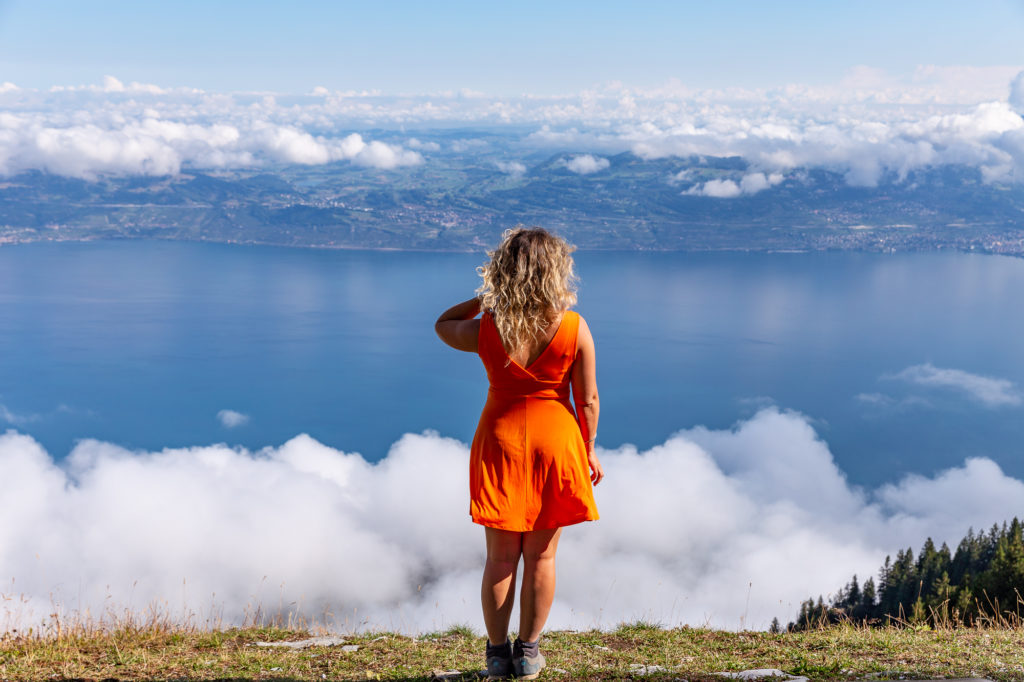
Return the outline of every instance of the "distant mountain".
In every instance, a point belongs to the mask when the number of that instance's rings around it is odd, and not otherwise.
[[[797,170],[776,177],[754,172],[741,158],[644,159],[627,152],[595,164],[571,163],[580,154],[535,155],[512,164],[499,155],[446,154],[421,165],[392,170],[363,168],[344,162],[322,166],[289,166],[252,172],[191,169],[177,176],[73,179],[35,171],[0,180],[0,242],[147,238],[345,248],[379,248],[463,251],[494,243],[502,230],[519,223],[552,227],[583,249],[666,250],[965,250],[1024,254],[1024,186],[985,184],[975,168],[947,166],[882,178],[877,187],[850,187],[841,173],[818,169]]]

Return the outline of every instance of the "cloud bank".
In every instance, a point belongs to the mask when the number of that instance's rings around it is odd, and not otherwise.
[[[771,178],[799,168],[822,167],[841,172],[850,185],[872,187],[886,178],[904,179],[914,170],[954,163],[978,169],[984,182],[1017,183],[1024,175],[1024,73],[1019,65],[987,68],[923,66],[902,78],[863,66],[852,70],[840,83],[819,87],[797,85],[765,90],[736,89],[696,90],[674,80],[655,88],[632,88],[616,83],[562,96],[491,97],[481,93],[446,92],[408,95],[331,91],[320,86],[308,94],[216,93],[135,82],[126,84],[111,75],[98,85],[56,86],[47,91],[24,89],[12,83],[0,84],[0,175],[34,169],[89,179],[105,173],[154,175],[179,172],[181,168],[247,168],[276,163],[319,164],[342,161],[384,169],[427,163],[447,146],[418,134],[405,142],[362,139],[360,131],[448,129],[455,125],[506,129],[508,138],[525,149],[573,153],[573,172],[595,172],[608,155],[628,151],[647,159],[697,156],[740,156],[749,163],[749,188],[734,179],[706,182],[693,193],[724,198],[748,195],[771,187]],[[452,142],[451,151],[481,153]]]
[[[155,92],[133,83],[130,89],[112,78],[103,87],[87,93],[98,98],[125,93],[152,95],[150,105],[142,108],[136,99],[108,102],[99,110],[89,109],[17,110],[5,109],[0,100],[0,175],[11,175],[33,169],[65,176],[94,179],[103,174],[160,176],[178,174],[185,166],[206,169],[256,168],[269,164],[319,165],[339,161],[385,170],[422,163],[423,158],[418,152],[375,140],[366,141],[358,132],[340,136],[315,135],[292,123],[277,123],[252,110],[244,117],[238,110],[210,111],[203,116],[187,115],[187,119],[161,112],[161,105],[181,95],[163,97],[163,91]],[[77,99],[65,104],[86,104]],[[68,96],[80,97],[83,93],[75,92]]]
[[[479,576],[483,559],[483,532],[468,520],[468,446],[430,432],[402,437],[379,464],[329,447],[303,434],[278,447],[253,452],[221,445],[136,453],[108,443],[82,440],[60,466],[30,437],[9,431],[0,438],[0,460],[5,489],[0,498],[0,574],[0,627],[22,627],[59,609],[66,612],[159,606],[174,615],[238,622],[255,613],[294,612],[341,630],[376,627],[415,633],[466,622],[480,629]],[[773,617],[794,618],[801,599],[840,588],[854,571],[863,578],[876,570],[888,552],[932,538],[953,543],[971,526],[983,529],[1020,511],[1024,483],[1005,475],[993,461],[977,458],[932,477],[910,476],[870,492],[851,487],[805,416],[769,408],[725,431],[694,427],[643,453],[629,446],[601,452],[608,479],[595,490],[602,520],[565,529],[559,553],[559,588],[550,628],[608,627],[642,618],[663,623],[765,628]]]

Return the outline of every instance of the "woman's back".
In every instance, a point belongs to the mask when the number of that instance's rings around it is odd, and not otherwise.
[[[549,328],[546,340],[542,339],[529,353],[518,353],[520,357],[530,357],[520,361],[506,351],[491,313],[485,313],[481,319],[478,341],[478,352],[485,367],[492,391],[501,392],[511,397],[555,398],[568,401],[572,365],[575,358],[580,316],[572,311],[565,311],[558,322]]]
[[[544,353],[555,336],[559,331],[564,312],[553,316],[542,334],[508,354],[510,358],[520,366],[525,367],[532,365],[542,353]]]

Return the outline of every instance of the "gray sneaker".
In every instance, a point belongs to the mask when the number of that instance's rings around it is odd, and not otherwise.
[[[519,679],[530,680],[536,679],[546,664],[545,657],[539,653],[534,657],[526,656],[514,657],[512,661],[515,674]]]
[[[506,679],[511,677],[513,673],[512,646],[507,640],[504,644],[495,646],[488,643],[487,648],[486,665],[487,679],[491,680],[498,679]]]

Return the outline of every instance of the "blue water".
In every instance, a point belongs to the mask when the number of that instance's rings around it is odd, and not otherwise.
[[[334,447],[378,460],[403,433],[428,429],[469,441],[487,388],[478,358],[447,349],[434,337],[432,322],[446,306],[472,295],[482,254],[378,253],[135,241],[4,246],[0,253],[0,424],[31,434],[59,459],[79,438],[99,438],[142,450],[222,442],[254,448],[280,443],[303,431]],[[931,473],[975,455],[988,455],[1016,477],[1024,477],[1024,407],[1019,401],[991,404],[951,387],[917,385],[892,376],[921,363],[999,379],[1010,396],[1024,383],[1023,259],[963,254],[708,254],[578,253],[580,304],[597,340],[602,411],[599,445],[651,447],[680,429],[700,424],[722,429],[769,403],[808,414],[853,483],[873,485],[908,471]],[[223,408],[245,413],[250,421],[230,430],[215,416]]]

